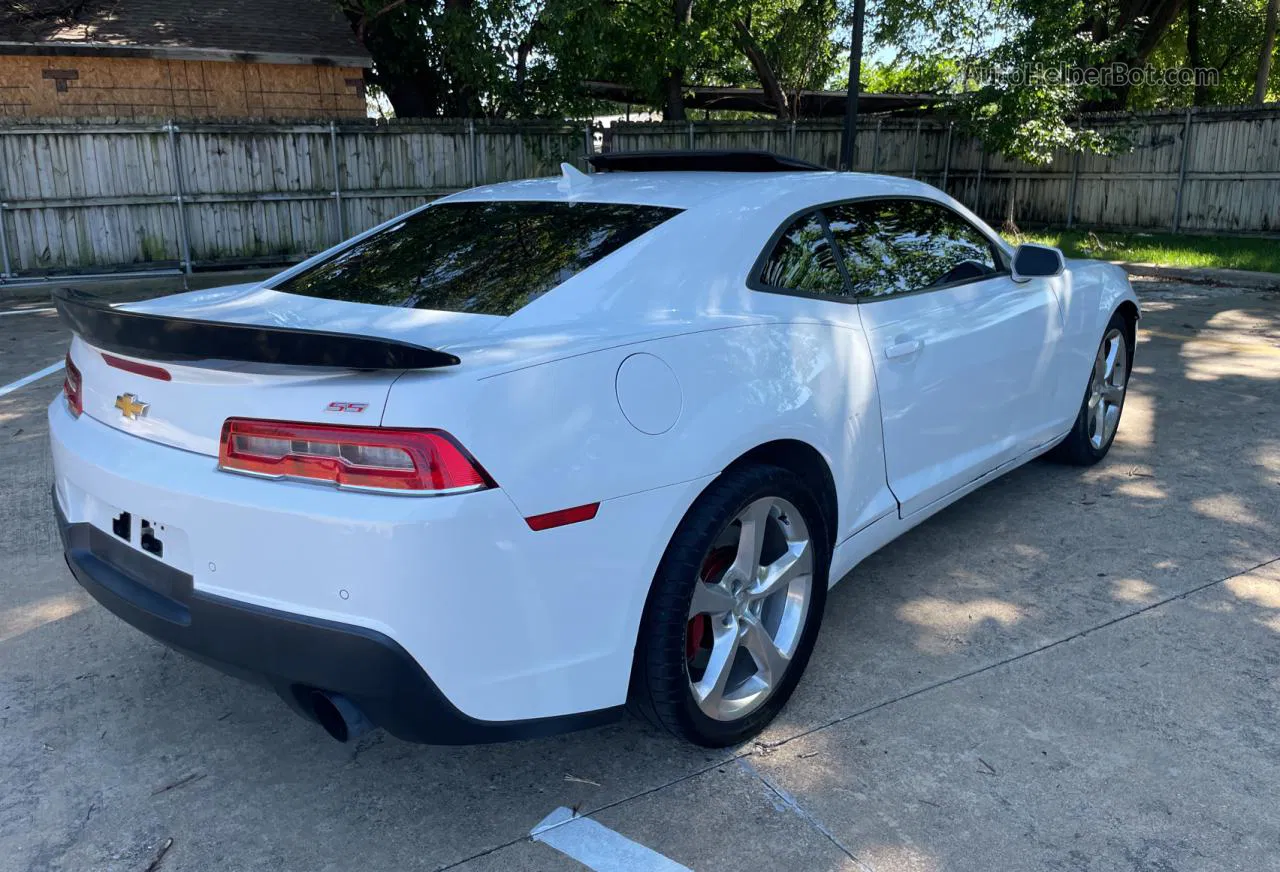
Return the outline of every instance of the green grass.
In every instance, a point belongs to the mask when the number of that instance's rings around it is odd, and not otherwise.
[[[1014,243],[1026,241],[1058,246],[1067,257],[1080,257],[1191,268],[1228,268],[1280,274],[1280,240],[1248,237],[1222,237],[1135,232],[1119,233],[1066,230],[1044,230],[1031,232],[1010,239]]]

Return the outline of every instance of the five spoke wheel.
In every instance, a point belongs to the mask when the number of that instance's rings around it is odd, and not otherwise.
[[[779,684],[797,650],[812,597],[814,553],[808,529],[800,512],[788,501],[779,497],[763,497],[748,504],[721,533],[704,560],[690,601],[686,642],[688,680],[695,702],[706,716],[721,721],[740,719],[764,703]]]
[[[1126,388],[1128,371],[1128,353],[1125,337],[1119,329],[1113,327],[1106,334],[1100,346],[1093,369],[1087,406],[1086,433],[1093,448],[1099,449],[1108,444],[1118,427]]]

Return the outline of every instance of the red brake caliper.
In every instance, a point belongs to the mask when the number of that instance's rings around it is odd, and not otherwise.
[[[686,656],[690,667],[701,666],[706,663],[696,663],[700,651],[709,652],[712,646],[711,619],[708,614],[698,614],[689,620],[686,632]],[[709,583],[717,581],[732,564],[736,553],[733,547],[722,547],[711,551],[705,559],[699,574],[701,583]]]

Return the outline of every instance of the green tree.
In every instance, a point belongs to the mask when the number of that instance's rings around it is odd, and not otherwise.
[[[748,84],[754,79],[761,85],[779,117],[796,118],[799,91],[823,88],[844,65],[842,50],[848,48],[832,38],[832,30],[844,23],[846,12],[836,0],[791,0],[791,2],[743,3],[730,11],[736,41],[750,69],[739,73],[737,84]]]
[[[398,115],[416,117],[447,116],[478,116],[486,113],[485,99],[491,95],[499,73],[494,53],[486,47],[494,21],[504,16],[505,5],[477,0],[339,0],[356,36],[375,60],[368,81],[386,95]]]
[[[1129,108],[1140,109],[1184,106],[1235,105],[1264,101],[1269,90],[1264,83],[1261,98],[1256,93],[1259,72],[1263,72],[1263,82],[1267,82],[1275,50],[1274,36],[1267,42],[1268,7],[1278,1],[1258,0],[1188,0],[1186,7],[1170,27],[1153,52],[1151,59],[1154,66],[1165,68],[1189,67],[1206,70],[1209,74],[1196,83],[1189,82],[1155,83],[1136,87],[1130,95]]]
[[[875,42],[899,50],[898,62],[884,74],[899,77],[938,73],[940,58],[960,66],[961,74],[942,86],[954,98],[953,107],[990,148],[1034,162],[1049,161],[1056,149],[1097,150],[1116,145],[1073,123],[1082,111],[1156,108],[1181,105],[1240,104],[1249,102],[1259,77],[1266,81],[1275,52],[1274,28],[1269,12],[1277,0],[993,0],[985,5],[964,0],[883,0],[876,8]],[[1214,78],[1195,79],[1189,68],[1176,79],[1134,82],[1132,76],[1106,79],[1116,65],[1163,70],[1197,67],[1208,69]]]
[[[545,43],[548,59],[569,79],[572,70],[582,78],[620,83],[636,91],[651,105],[661,108],[667,120],[685,120],[685,91],[691,85],[761,86],[779,117],[793,116],[797,90],[823,86],[841,64],[840,45],[830,37],[843,12],[840,0],[634,0],[627,2],[594,2],[590,0],[565,0],[548,6],[557,21],[555,40]]]
[[[793,115],[797,90],[822,86],[840,65],[841,46],[830,35],[843,13],[839,0],[487,0],[339,0],[357,36],[375,58],[370,83],[382,89],[399,116],[501,116],[524,117],[571,114],[593,108],[580,85],[585,80],[611,81],[629,86],[675,121],[685,118],[685,89],[694,84],[731,85],[761,84],[779,116]]]

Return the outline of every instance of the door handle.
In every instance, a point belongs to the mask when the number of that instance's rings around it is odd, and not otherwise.
[[[895,359],[907,357],[916,353],[923,347],[923,342],[918,339],[910,339],[890,345],[885,348],[885,356],[890,359]]]

